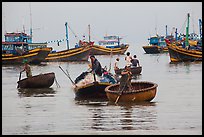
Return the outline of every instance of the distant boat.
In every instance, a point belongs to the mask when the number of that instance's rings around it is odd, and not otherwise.
[[[94,42],[91,42],[90,39],[90,24],[89,27],[89,38],[88,42],[86,41],[81,41],[80,39],[79,44],[79,46],[84,47],[90,46],[91,47],[91,51],[90,54],[97,55],[111,55],[111,54],[113,55],[124,54],[128,48],[129,46],[129,44],[120,43],[120,42],[122,38],[118,37],[120,36],[112,35],[108,35],[104,36],[104,39],[103,40],[99,40],[98,43],[99,44],[94,44]]]
[[[157,84],[152,82],[139,81],[137,82],[132,82],[133,90],[129,91],[126,90],[126,89],[123,91],[119,91],[119,84],[114,84],[106,87],[105,90],[107,97],[110,102],[114,102],[116,103],[120,102],[127,103],[131,103],[148,101],[148,102],[154,99],[155,95],[156,97],[157,89],[158,85]]]
[[[167,42],[169,53],[170,57],[170,61],[173,62],[178,62],[193,61],[202,61],[202,51],[197,50],[193,49],[192,50],[185,48],[181,47],[183,46],[178,46],[174,43],[171,43]]]
[[[36,75],[31,77],[20,80],[16,83],[18,83],[18,87],[21,88],[49,88],[54,83],[55,75],[53,72],[52,73],[48,73]]]
[[[131,71],[132,75],[137,75],[141,74],[142,70],[142,67],[140,66],[138,67],[131,67]],[[119,69],[114,69],[116,75],[121,75],[121,73],[124,69],[125,68],[121,68]]]
[[[120,40],[123,39],[118,36],[114,35],[106,35],[108,36],[104,36],[104,40],[102,40],[98,41],[99,45],[95,45],[95,44],[91,46],[92,48],[91,54],[98,55],[108,55],[112,54],[115,55],[120,54],[124,54],[128,48],[129,46],[129,44],[124,44],[122,43],[121,45]]]
[[[77,48],[74,48],[66,50],[59,51],[57,52],[49,53],[47,57],[45,59],[46,62],[54,62],[61,61],[59,62],[74,61],[88,61],[89,56],[90,54],[91,48],[89,47],[83,48],[85,47],[81,47]]]
[[[45,43],[33,43],[32,40],[31,36],[25,33],[21,32],[19,33],[7,33],[3,36],[5,36],[5,41],[2,41],[2,64],[23,64],[23,60],[26,59],[28,60],[28,63],[37,64],[39,64],[44,61],[52,49],[52,48],[47,47],[47,44]],[[36,48],[31,49],[30,46],[31,45]]]
[[[51,52],[45,60],[47,62],[55,62],[62,61],[60,62],[75,61],[88,61],[89,56],[91,51],[91,48],[89,47],[79,47],[69,48],[68,31],[67,22],[65,23],[66,29],[66,35],[67,45],[67,49],[65,50],[63,50],[55,52]]]
[[[130,45],[123,46],[125,47],[122,46],[118,48],[109,48],[97,45],[92,45],[91,47],[92,49],[90,54],[97,55],[111,55],[112,54],[113,55],[124,54],[127,50],[129,46]]]
[[[201,45],[197,45],[199,44],[199,39],[198,42],[190,40],[189,39],[189,21],[190,15],[188,12],[187,19],[187,25],[186,30],[185,41],[181,41],[171,42],[167,39],[165,39],[166,43],[167,43],[170,57],[171,62],[177,62],[194,61],[202,61],[202,46],[202,42],[200,43]]]
[[[164,52],[168,52],[168,49],[166,43],[164,39],[164,36],[163,36],[155,35],[157,36],[153,36],[148,39],[149,41],[149,45],[145,46],[143,46],[143,48],[147,55],[148,54],[156,54]]]

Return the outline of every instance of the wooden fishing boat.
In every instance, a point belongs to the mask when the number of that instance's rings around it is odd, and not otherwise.
[[[68,33],[68,26],[67,22],[65,23],[66,29],[66,35],[67,45],[67,49],[65,50],[55,52],[51,52],[45,60],[47,62],[55,62],[62,61],[60,62],[75,61],[88,61],[89,56],[90,54],[91,48],[86,46],[82,46],[80,47],[77,45],[76,44],[74,48],[70,48],[69,46]]]
[[[17,84],[18,82],[18,87],[21,88],[49,88],[54,82],[55,77],[55,73],[51,72],[53,73],[48,73],[36,75],[29,78],[26,78],[18,81]]]
[[[107,99],[105,89],[108,86],[112,84],[105,82],[94,82],[92,83],[86,84],[85,86],[75,87],[74,90],[76,98],[77,99],[97,99],[95,98],[103,99]]]
[[[22,32],[18,33],[7,33],[3,36],[5,36],[5,41],[2,41],[2,64],[16,64],[20,63],[22,64],[24,59],[28,60],[28,63],[38,64],[45,60],[45,59],[48,55],[52,49],[52,48],[47,47],[47,44],[45,43],[33,43],[32,41],[32,37],[25,33]],[[36,48],[33,48],[34,47]]]
[[[100,77],[96,76],[98,75],[93,75],[89,72],[84,72],[76,78],[74,84],[74,90],[76,97],[76,99],[97,99],[95,98],[102,99],[107,99],[106,95],[105,90],[106,87],[117,82],[115,78],[114,78],[112,74],[108,73],[108,72],[104,74]]]
[[[133,75],[137,75],[141,74],[142,70],[142,66],[138,66],[140,67],[131,67],[131,71]],[[121,68],[119,69],[114,69],[116,75],[120,75],[121,73],[124,69],[125,68]]]
[[[153,36],[148,39],[149,41],[149,45],[145,46],[143,46],[143,48],[147,55],[148,54],[156,54],[166,52],[168,51],[168,49],[164,40],[164,36],[160,36],[156,35],[158,36]]]
[[[168,52],[168,48],[166,43],[165,40],[166,39],[170,39],[168,40],[173,41],[175,40],[173,35],[171,34],[172,35],[168,35],[167,30],[167,24],[166,26],[166,35],[165,37],[160,35],[159,37],[159,35],[153,36],[149,38],[148,37],[148,41],[149,41],[147,46],[143,46],[143,48],[147,55],[148,54],[155,54],[162,53],[166,53]],[[176,29],[176,33],[177,35],[177,31]]]
[[[133,90],[129,91],[125,89],[123,92],[119,91],[119,84],[114,84],[106,87],[105,90],[107,97],[110,102],[117,102],[132,103],[145,101],[149,101],[153,100],[156,95],[157,91],[158,84],[151,82],[139,81],[137,82],[132,82]]]
[[[40,63],[45,61],[45,59],[48,55],[52,49],[53,48],[35,48],[37,49],[30,50],[22,54],[16,54],[2,53],[2,64],[23,64],[23,60],[25,59],[27,60],[29,64],[40,64]]]
[[[46,62],[50,62],[63,61],[61,62],[70,61],[88,61],[89,56],[90,54],[91,48],[89,47],[80,47],[78,48],[74,48],[61,51],[48,54],[48,55],[45,59]]]
[[[179,62],[194,61],[202,61],[202,51],[195,50],[191,50],[184,48],[181,47],[174,44],[168,44],[168,47],[170,59],[171,62]]]
[[[170,42],[170,40],[166,39],[164,40],[166,41],[169,52],[171,62],[177,62],[194,61],[202,61],[202,46],[198,46],[200,48],[195,48],[197,45],[197,42],[193,42],[191,39],[189,42],[189,21],[190,15],[188,12],[187,17],[187,23],[186,30],[185,41],[184,41],[180,44],[176,44],[179,42]],[[194,48],[192,48],[190,47],[194,46]]]
[[[92,47],[91,54],[96,55],[108,55],[112,54],[113,55],[124,54],[128,48],[129,46],[129,44],[125,44],[120,42],[122,38],[118,37],[120,36],[112,35],[106,35],[103,40],[98,41],[98,45],[94,44],[90,47]]]
[[[98,43],[99,44],[94,44],[94,42],[91,42],[90,37],[90,24],[89,27],[89,40],[87,41],[86,42],[84,38],[82,42],[80,39],[79,44],[79,46],[82,47],[82,46],[85,47],[91,47],[91,51],[90,54],[95,55],[111,55],[111,54],[113,55],[124,54],[128,48],[129,46],[129,44],[125,43],[121,43],[121,40],[122,38],[118,36],[114,35],[108,35],[104,36],[104,39],[103,40],[99,40]]]
[[[125,45],[120,47],[114,48],[108,48],[103,46],[97,45],[91,45],[93,46],[89,46],[91,47],[91,51],[90,54],[97,55],[111,55],[112,54],[113,55],[124,54],[127,50],[129,46],[130,45]]]

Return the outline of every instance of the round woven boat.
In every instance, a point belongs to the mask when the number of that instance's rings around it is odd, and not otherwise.
[[[137,82],[131,82],[131,84],[133,88],[133,90],[130,90],[126,89],[122,91],[119,90],[119,84],[114,84],[106,87],[105,90],[108,100],[112,102],[116,102],[117,99],[117,102],[136,102],[147,101],[151,101],[156,95],[158,85],[156,83],[143,81],[139,81]]]

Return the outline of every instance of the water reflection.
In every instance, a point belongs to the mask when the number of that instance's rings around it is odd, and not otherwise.
[[[177,71],[176,72],[180,69],[184,70],[182,69],[184,69],[187,74],[191,72],[191,67],[195,67],[197,64],[198,66],[202,65],[202,62],[200,61],[195,61],[193,62],[170,62],[169,65],[170,68],[173,68],[173,71]],[[198,70],[199,68],[198,72],[199,71],[201,70],[199,69],[203,69],[199,67]],[[194,70],[195,72],[195,69]]]
[[[88,106],[88,110],[91,114],[92,115],[88,118],[89,120],[83,124],[83,130],[92,130],[103,131],[124,130],[154,130],[158,129],[157,124],[157,118],[156,103],[154,102],[143,102],[131,104],[129,103],[117,104],[112,104],[108,102],[104,101],[100,102],[101,101],[96,101],[96,102],[84,100],[85,101],[80,100],[82,101],[77,101],[76,104]]]
[[[85,99],[75,98],[76,104],[79,105],[87,105],[91,106],[89,105],[94,106],[104,106],[108,105],[108,99],[102,98],[104,99],[93,99],[95,98],[91,99]]]
[[[158,129],[158,128],[156,124],[157,114],[155,109],[156,107],[156,103],[154,102],[140,102],[142,103],[126,104],[121,104],[121,117],[120,124],[122,129],[125,130],[153,130]]]
[[[56,94],[56,91],[52,88],[45,88],[33,89],[29,88],[31,89],[27,88],[29,89],[18,89],[18,95],[21,97],[54,97],[54,94]]]

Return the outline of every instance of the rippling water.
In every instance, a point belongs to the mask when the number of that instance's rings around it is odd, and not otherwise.
[[[17,82],[19,77],[19,73],[23,66],[12,65],[2,66],[2,134],[87,134],[170,134],[202,134],[202,62],[182,63],[173,64],[169,63],[169,53],[152,55],[145,54],[140,47],[139,51],[132,48],[131,53],[137,55],[143,68],[142,73],[137,79],[139,81],[150,81],[158,84],[158,90],[155,98],[150,103],[130,104],[120,104],[116,105],[107,101],[95,100],[75,100],[75,96],[72,84],[63,72],[59,69],[59,65],[63,68],[68,70],[73,81],[82,71],[86,71],[88,67],[88,62],[68,63],[49,63],[41,65],[31,65],[34,76],[40,73],[55,72],[56,78],[60,86],[58,88],[56,82],[48,89],[24,90],[17,90]],[[121,57],[121,66],[124,66],[124,55],[117,56],[116,55],[111,58],[108,56],[96,56],[102,65],[107,67],[112,66],[116,57]],[[22,78],[26,77],[24,72]]]

